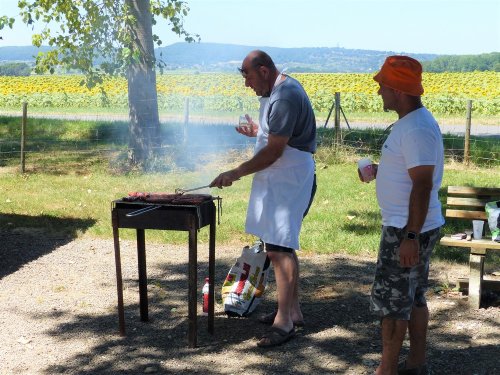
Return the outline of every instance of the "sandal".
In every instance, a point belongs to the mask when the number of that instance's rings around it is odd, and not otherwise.
[[[274,322],[275,318],[277,314],[277,310],[273,311],[273,312],[260,316],[258,319],[259,322],[268,325],[272,325]],[[299,321],[293,321],[294,327],[304,327],[305,323],[303,319]]]
[[[419,366],[411,368],[407,368],[406,365],[406,361],[403,361],[398,364],[398,375],[426,375],[430,374],[428,367],[429,366],[425,363]]]
[[[294,327],[288,332],[281,329],[275,327],[271,327],[268,333],[264,334],[257,344],[257,346],[264,348],[272,347],[277,346],[283,344],[295,336],[296,333]]]

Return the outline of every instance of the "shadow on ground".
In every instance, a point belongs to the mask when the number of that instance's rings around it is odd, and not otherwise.
[[[91,351],[79,354],[65,362],[43,369],[40,373],[103,374],[134,374],[151,373],[172,374],[176,373],[193,374],[373,374],[381,351],[379,323],[369,312],[369,295],[374,264],[371,260],[356,260],[331,256],[318,263],[306,257],[301,259],[302,269],[301,284],[306,325],[296,338],[281,347],[271,350],[257,348],[255,342],[267,329],[255,320],[260,313],[271,311],[274,307],[274,281],[271,279],[270,295],[250,318],[227,318],[220,308],[215,320],[215,335],[209,335],[206,330],[207,320],[203,316],[198,318],[198,348],[187,349],[187,263],[176,264],[162,263],[149,277],[148,284],[150,323],[140,322],[138,303],[126,303],[125,310],[127,336],[122,338],[117,335],[118,322],[116,312],[100,316],[78,315],[69,323],[57,326],[51,333],[62,342],[71,341],[75,336],[102,337]],[[471,337],[463,331],[443,329],[454,317],[463,315],[465,300],[440,310],[431,323],[430,332],[429,359],[436,374],[491,374],[498,370],[498,346],[472,343]],[[481,324],[489,325],[491,336],[497,343],[500,338],[500,322],[486,319]],[[223,280],[231,263],[218,260],[216,266],[216,280]],[[124,288],[137,294],[138,284],[136,279],[124,279]],[[201,264],[198,273],[203,276],[209,271]],[[220,283],[216,284],[216,292],[220,290]]]
[[[60,218],[47,215],[33,216],[10,214],[0,214],[0,279],[16,271],[25,264],[38,258],[75,239],[79,233],[83,233],[96,222],[91,219]],[[39,240],[43,237],[43,241]]]

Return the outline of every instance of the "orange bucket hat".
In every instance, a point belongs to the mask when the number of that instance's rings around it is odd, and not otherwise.
[[[412,96],[419,96],[423,94],[424,90],[422,84],[422,65],[416,60],[407,56],[388,56],[378,74],[376,74],[373,78],[378,83]]]

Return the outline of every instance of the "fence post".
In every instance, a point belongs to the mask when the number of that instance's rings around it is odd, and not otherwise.
[[[335,115],[334,119],[335,137],[335,142],[337,146],[340,145],[341,141],[340,122],[340,92],[336,92],[335,95]]]
[[[25,173],[25,147],[26,135],[27,113],[27,105],[28,105],[25,101],[23,104],[23,112],[21,126],[21,143],[20,147],[21,161],[21,173]]]
[[[184,117],[183,136],[183,143],[187,143],[187,139],[188,135],[187,132],[189,121],[189,97],[186,97],[185,99],[184,110]]]
[[[470,141],[471,123],[472,101],[473,100],[467,100],[467,106],[466,123],[466,127],[464,141],[464,159],[463,157],[464,164],[468,166],[470,161]]]

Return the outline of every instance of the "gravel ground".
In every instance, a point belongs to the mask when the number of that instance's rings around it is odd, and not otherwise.
[[[272,350],[258,349],[255,344],[266,328],[256,321],[257,314],[271,311],[275,303],[275,287],[272,279],[265,300],[251,317],[246,319],[227,318],[220,305],[216,305],[215,335],[206,333],[206,317],[198,316],[198,348],[187,349],[187,247],[155,244],[147,244],[150,323],[140,322],[138,303],[138,280],[134,242],[122,242],[122,259],[127,337],[119,337],[116,304],[116,288],[112,240],[52,238],[43,232],[30,229],[17,228],[13,230],[0,229],[0,374],[297,374],[372,374],[380,358],[379,323],[368,313],[368,298],[375,258],[369,257],[301,255],[301,284],[306,325],[295,338],[283,346]],[[498,295],[489,292],[481,309],[468,311],[467,297],[445,287],[456,279],[467,275],[467,266],[433,262],[431,274],[432,287],[428,296],[431,313],[429,359],[434,374],[499,374],[498,343],[500,339],[500,305]],[[240,246],[216,248],[216,294],[220,294],[221,282],[241,250]],[[207,274],[207,244],[199,244],[199,270],[200,290],[203,277]],[[440,286],[445,288],[440,294],[433,290]],[[403,353],[408,351],[408,342],[404,343]]]

